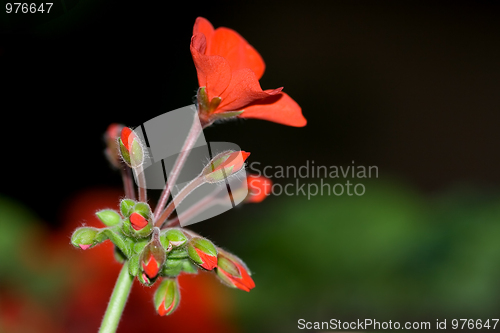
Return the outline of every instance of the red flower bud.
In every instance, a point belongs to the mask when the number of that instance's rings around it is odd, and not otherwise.
[[[158,314],[162,316],[171,314],[177,307],[180,300],[180,296],[179,287],[176,279],[164,279],[161,283],[154,295],[154,301]]]
[[[217,275],[223,283],[231,287],[240,289],[248,292],[255,287],[255,284],[251,277],[248,269],[244,263],[237,257],[226,252],[219,251],[218,258],[218,265],[216,269],[216,273]]]
[[[245,161],[249,157],[250,153],[242,151],[226,151],[215,156],[205,168],[204,168],[202,173],[206,182],[209,183],[215,183],[221,181],[230,176],[236,173],[242,169]]]
[[[160,231],[159,228],[155,227],[153,233],[152,241],[145,246],[141,254],[141,267],[143,272],[150,280],[155,278],[159,272],[162,268],[166,260],[166,254],[165,250],[162,246],[159,236]]]
[[[123,160],[129,167],[134,168],[140,166],[144,161],[144,150],[139,139],[131,129],[127,127],[124,127],[121,132],[121,136],[118,140],[121,156]]]
[[[135,212],[130,215],[130,221],[132,226],[134,230],[140,230],[144,228],[144,227],[148,225],[149,221],[140,214],[136,212]]]
[[[203,268],[207,270],[211,270],[217,267],[217,250],[211,241],[204,238],[196,237],[191,239],[189,243],[187,248],[189,257],[197,264]]]
[[[272,181],[264,176],[251,176],[251,175],[247,177],[248,191],[248,195],[245,201],[249,203],[258,203],[264,200],[268,196],[269,196],[272,190]]]

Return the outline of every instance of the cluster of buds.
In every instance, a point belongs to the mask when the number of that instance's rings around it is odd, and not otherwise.
[[[213,271],[218,278],[225,284],[231,287],[249,291],[255,286],[248,269],[240,259],[217,247],[209,240],[183,228],[169,228],[161,230],[157,227],[151,227],[150,209],[145,203],[135,202],[129,199],[123,199],[120,205],[120,212],[110,209],[97,212],[95,216],[107,227],[103,228],[83,227],[76,229],[71,239],[71,243],[79,249],[86,250],[108,240],[114,243],[115,247],[116,258],[121,262],[128,261],[129,273],[145,286],[151,286],[161,280],[155,294],[154,299],[156,309],[159,315],[168,315],[175,310],[180,300],[180,294],[177,278],[181,273],[196,274],[198,270]],[[133,223],[135,214],[140,215],[136,218],[141,223]]]
[[[104,224],[103,228],[88,227],[84,226],[75,230],[71,239],[73,246],[82,250],[87,250],[108,240],[115,244],[115,257],[120,263],[128,262],[129,274],[135,278],[142,284],[149,287],[160,281],[154,297],[154,302],[157,313],[161,315],[168,315],[176,309],[181,299],[177,277],[181,274],[194,274],[201,270],[214,272],[223,284],[249,292],[255,285],[245,264],[237,257],[215,246],[211,241],[183,228],[171,227],[160,228],[155,222],[155,214],[146,202],[125,198],[120,201],[119,210],[107,209],[96,212],[96,217]],[[130,128],[114,124],[108,129],[106,139],[108,146],[106,154],[113,166],[136,168],[143,164],[144,152],[142,143]],[[244,164],[250,153],[242,151],[226,151],[215,156],[203,170],[193,183],[197,186],[206,183],[218,183],[244,169]],[[179,192],[179,196],[188,195],[193,188],[191,184],[186,190]],[[252,191],[249,191],[248,202],[254,201]]]

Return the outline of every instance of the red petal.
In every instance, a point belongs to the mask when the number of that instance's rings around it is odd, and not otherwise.
[[[148,262],[146,264],[142,263],[142,266],[143,270],[147,276],[151,279],[152,279],[158,275],[159,271],[159,266],[153,255],[151,255]]]
[[[167,314],[168,311],[165,308],[165,301],[164,299],[158,308],[158,311],[159,315],[163,316]]]
[[[271,96],[246,106],[243,113],[238,117],[247,118],[253,118],[271,121],[285,125],[298,127],[302,127],[306,125],[307,121],[302,114],[301,107],[289,96],[285,93],[281,93],[275,96]]]
[[[210,42],[212,38],[213,32],[214,34],[214,29],[211,23],[206,19],[202,17],[198,17],[195,22],[193,29],[193,35],[200,33],[204,34],[206,38],[207,42],[207,47],[209,47]]]
[[[134,230],[140,230],[145,227],[148,223],[148,222],[143,216],[136,212],[135,212],[131,214],[130,219],[131,224]]]
[[[265,70],[265,63],[260,55],[245,39],[234,30],[223,27],[218,28],[215,30],[210,22],[206,18],[198,17],[193,28],[193,35],[200,33],[204,34],[206,38],[206,55],[218,55],[223,57],[229,62],[232,71],[244,68],[250,68],[255,74],[258,80],[261,78]]]
[[[125,126],[122,130],[121,135],[121,139],[124,145],[127,149],[128,150],[130,150],[130,145],[135,137],[132,130],[130,128],[126,127]]]
[[[216,29],[207,45],[206,55],[219,55],[225,58],[229,62],[232,71],[247,68],[253,71],[258,79],[261,78],[265,70],[265,63],[260,55],[244,38],[235,31],[231,29],[222,27]],[[209,37],[206,35],[208,40]]]
[[[232,72],[231,80],[225,91],[220,96],[222,100],[216,112],[241,110],[243,107],[267,97],[281,93],[282,87],[274,90],[269,90],[263,91],[255,74],[252,70],[245,68]]]
[[[195,249],[195,250],[203,262],[200,266],[208,270],[211,270],[217,267],[217,256],[212,256],[207,254],[196,248]]]
[[[190,49],[197,72],[199,85],[201,87],[206,87],[209,101],[210,100],[215,97],[219,97],[228,86],[231,80],[231,69],[227,60],[220,56],[212,55],[213,56],[205,55],[206,41],[204,34],[199,33],[192,36]]]

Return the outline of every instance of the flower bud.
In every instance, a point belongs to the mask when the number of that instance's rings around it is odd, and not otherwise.
[[[117,124],[111,124],[107,129],[105,135],[106,146],[105,153],[106,156],[111,165],[116,168],[120,168],[120,156],[118,144],[118,139],[122,131],[123,125]]]
[[[75,230],[71,238],[71,242],[75,247],[79,247],[83,250],[90,248],[98,244],[103,241],[98,235],[100,231],[99,229],[91,227],[82,227]]]
[[[146,275],[149,279],[153,279],[157,277],[166,260],[166,253],[160,241],[159,236],[160,231],[159,228],[155,227],[153,232],[153,236],[151,242],[146,245],[142,251],[140,261],[142,270]]]
[[[271,194],[272,190],[272,181],[266,177],[262,176],[253,176],[251,175],[247,177],[248,191],[248,195],[245,200],[245,202],[250,203],[258,203],[262,201]]]
[[[96,215],[101,222],[105,225],[109,227],[117,225],[121,222],[121,218],[119,214],[115,211],[110,209],[106,209],[100,211],[96,213]]]
[[[210,162],[203,170],[202,173],[204,180],[208,183],[215,183],[219,182],[243,169],[244,163],[250,154],[246,152],[242,151],[226,151],[215,156]]]
[[[217,267],[217,250],[213,243],[207,239],[198,237],[193,237],[189,242],[187,247],[187,251],[189,256],[192,261],[201,267],[207,270],[211,270]]]
[[[183,245],[187,242],[187,238],[182,231],[178,229],[172,228],[173,229],[168,229],[162,232],[160,236],[161,241],[165,249],[168,249],[169,245],[175,248]]]
[[[217,267],[215,271],[217,275],[222,282],[230,287],[237,288],[248,292],[255,287],[255,284],[251,277],[248,269],[244,263],[237,257],[226,252],[219,251],[218,256],[218,260]]]
[[[180,299],[180,295],[178,283],[176,279],[169,279],[165,278],[161,283],[155,293],[154,297],[154,301],[155,307],[159,315],[163,316],[168,315],[175,311],[179,303]]]
[[[142,202],[137,202],[129,211],[131,212],[129,217],[124,220],[122,225],[123,231],[125,234],[135,238],[142,238],[146,237],[150,235],[153,229],[153,225],[151,209],[147,204]]]
[[[139,139],[131,129],[127,127],[124,127],[121,132],[121,136],[118,140],[121,155],[123,160],[129,167],[133,168],[141,166],[144,160],[144,150],[141,143]]]

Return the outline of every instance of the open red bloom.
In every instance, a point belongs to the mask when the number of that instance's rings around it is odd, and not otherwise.
[[[258,81],[264,73],[265,65],[259,53],[242,37],[234,30],[222,27],[215,29],[208,20],[198,17],[194,25],[190,48],[196,68],[200,87],[205,87],[211,114],[216,114],[231,111],[245,111],[238,117],[247,118],[256,118],[280,123],[285,125],[301,127],[306,125],[307,121],[303,116],[300,106],[286,94],[281,92],[282,88],[263,91]]]

